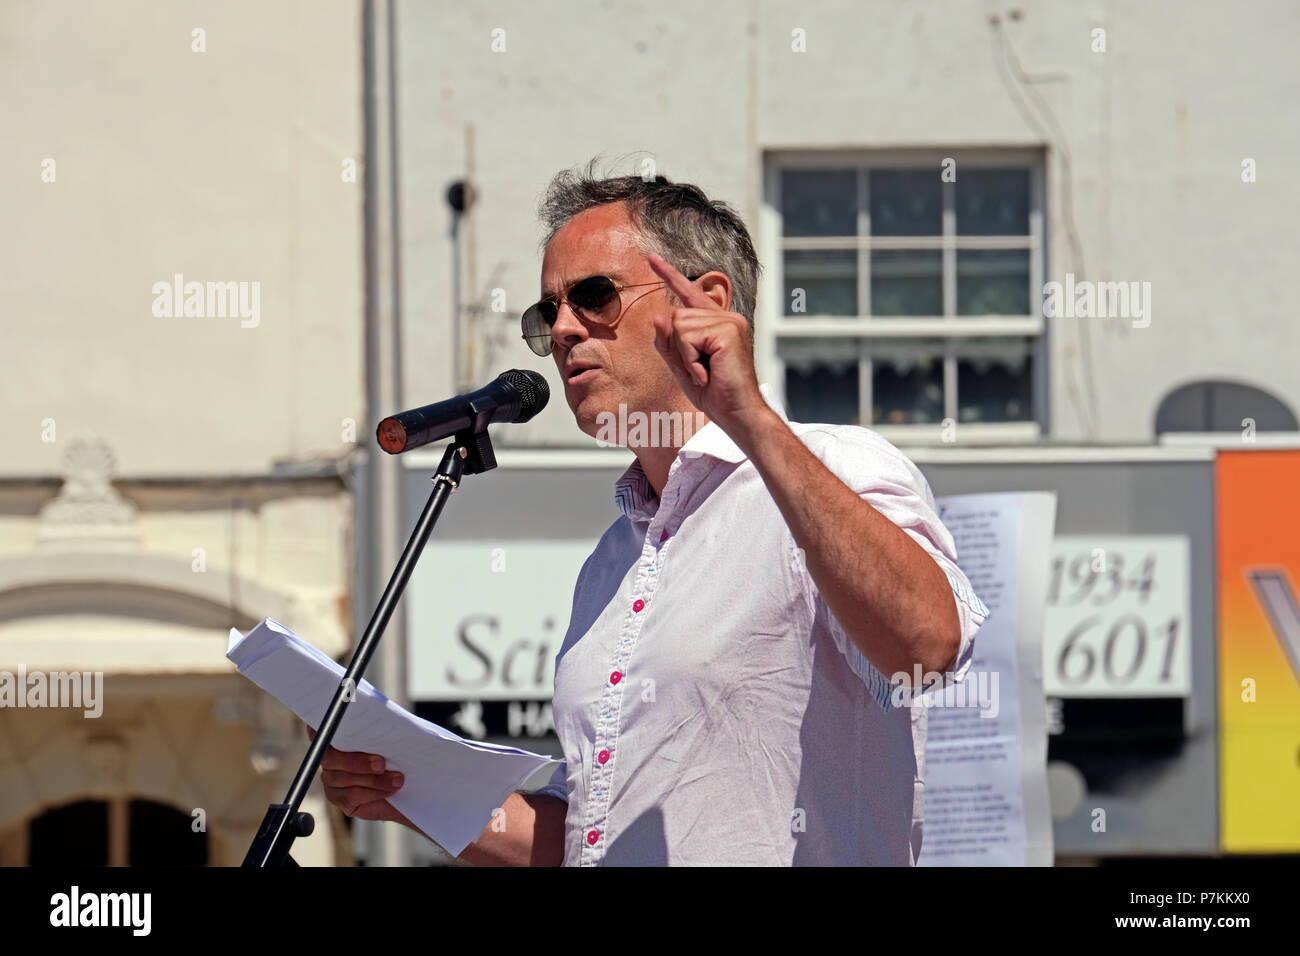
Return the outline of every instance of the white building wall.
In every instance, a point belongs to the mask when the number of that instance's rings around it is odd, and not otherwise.
[[[0,779],[19,782],[0,797],[0,864],[28,863],[30,823],[43,813],[83,800],[161,802],[182,813],[183,832],[152,835],[157,842],[190,837],[190,813],[205,811],[210,863],[238,864],[270,803],[280,801],[307,742],[298,720],[240,676],[225,658],[229,629],[276,616],[335,656],[350,644],[353,579],[353,497],[345,477],[356,439],[365,437],[362,4],[354,0],[225,3],[45,0],[0,7],[0,130],[0,298],[6,305],[0,399],[0,670],[102,672],[102,714],[50,707],[0,710]],[[257,283],[257,314],[158,316],[155,282]],[[306,802],[319,826],[294,852],[303,864],[333,863],[341,817],[326,810],[317,785]],[[117,816],[112,862],[124,862],[123,817]]]
[[[485,304],[493,289],[504,289],[507,312],[489,316],[499,345],[487,354],[479,341],[473,378],[486,381],[507,367],[538,368],[558,387],[551,360],[536,359],[518,339],[517,313],[537,295],[540,258],[534,208],[551,174],[600,154],[622,161],[619,172],[640,172],[637,160],[649,154],[668,177],[692,182],[739,207],[758,240],[762,157],[773,150],[939,148],[956,157],[975,147],[1039,147],[1048,155],[1047,278],[1151,282],[1151,325],[1141,330],[1118,318],[1050,322],[1048,437],[1058,440],[1150,441],[1159,399],[1187,380],[1231,377],[1267,390],[1300,411],[1300,378],[1293,373],[1300,332],[1282,303],[1296,251],[1290,212],[1300,206],[1300,186],[1288,171],[1300,138],[1300,81],[1293,65],[1300,11],[1293,3],[1256,0],[1229,8],[1210,2],[1095,3],[1027,2],[1002,10],[995,26],[988,6],[959,1],[669,2],[564,6],[513,3],[458,5],[398,4],[407,401],[418,404],[452,394],[447,327],[451,297],[448,183],[467,174],[467,129],[473,128],[473,178],[481,194],[465,256],[474,262],[473,299]],[[584,444],[563,404],[499,440],[529,444]],[[1242,182],[1244,159],[1256,160],[1257,182]],[[806,53],[792,52],[794,30],[805,30]],[[1092,51],[1097,28],[1105,29],[1106,53]],[[770,267],[776,250],[760,244],[759,258]],[[773,303],[760,301],[760,322],[772,316]]]
[[[53,419],[57,439],[94,435],[110,443],[122,475],[262,474],[276,462],[343,457],[352,445],[342,439],[342,419],[361,419],[363,395],[362,180],[342,182],[343,160],[362,158],[360,5],[353,0],[275,3],[154,3],[131,0],[106,6],[54,1],[5,5],[0,81],[11,92],[0,107],[6,146],[0,153],[4,229],[0,229],[0,298],[6,303],[6,367],[0,386],[6,476],[57,474],[62,445],[41,439]],[[180,273],[185,280],[260,283],[258,324],[241,317],[157,317],[153,286]],[[192,52],[195,29],[204,30],[205,53]],[[45,159],[54,160],[55,182],[42,180]]]

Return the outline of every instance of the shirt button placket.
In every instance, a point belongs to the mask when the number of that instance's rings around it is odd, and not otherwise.
[[[607,692],[611,709],[617,707],[614,687],[620,684],[625,676],[624,670],[616,669],[609,674]],[[595,826],[590,826],[586,833],[586,843],[594,851],[600,840],[601,830]],[[612,757],[611,750],[604,748],[598,752],[597,759],[600,769],[604,769]],[[631,609],[635,616],[646,608],[646,599],[638,597],[632,602]],[[632,638],[625,638],[621,646],[622,661],[626,661],[631,649],[627,647]],[[598,811],[592,819],[593,823],[603,817],[603,809]],[[597,777],[601,783],[608,784],[608,779],[598,772]],[[666,528],[660,541],[667,537]],[[607,791],[612,789],[605,785],[602,789]],[[649,573],[654,570],[653,566],[648,569]],[[599,790],[595,796],[602,796]],[[608,725],[604,730],[608,732]]]

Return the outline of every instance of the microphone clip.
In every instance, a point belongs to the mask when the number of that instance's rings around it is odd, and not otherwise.
[[[498,467],[494,451],[487,428],[476,432],[472,427],[455,432],[451,448],[462,447],[466,450],[463,473],[468,474],[479,474]]]

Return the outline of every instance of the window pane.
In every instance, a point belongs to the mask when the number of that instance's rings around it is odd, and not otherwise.
[[[959,235],[1027,235],[1029,231],[1029,174],[1027,169],[995,170],[991,169],[959,170],[955,184],[956,226]]]
[[[1031,315],[1028,250],[957,250],[957,314],[962,315],[1003,315],[1022,316]]]
[[[874,171],[869,174],[871,233],[875,236],[938,236],[942,234],[942,202],[939,169],[920,171]]]
[[[941,253],[937,250],[873,250],[871,254],[871,312],[873,316],[940,316],[943,312],[941,265]]]
[[[857,252],[853,250],[786,250],[783,255],[783,276],[785,296],[784,315],[841,315],[854,316],[858,314],[857,273]]]
[[[782,173],[781,196],[783,236],[827,236],[850,237],[857,235],[857,172],[852,169],[828,170],[786,170]]]
[[[1157,408],[1155,429],[1158,434],[1173,432],[1189,432],[1241,431],[1243,419],[1250,418],[1255,422],[1257,431],[1300,431],[1296,415],[1281,399],[1266,391],[1247,385],[1225,381],[1205,380],[1178,387],[1164,397]]]
[[[959,422],[997,422],[1028,421],[1032,419],[1032,356],[1033,340],[1028,338],[997,338],[980,340],[959,340],[956,344],[957,362]]]
[[[785,385],[788,417],[795,422],[821,422],[835,424],[861,424],[859,408],[858,341],[851,339],[798,339],[782,338],[777,348],[785,365]]]
[[[871,343],[873,424],[889,425],[936,423],[943,419],[943,380],[942,343],[936,340],[877,339]]]

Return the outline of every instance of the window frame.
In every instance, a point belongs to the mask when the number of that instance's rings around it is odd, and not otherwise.
[[[1041,311],[1041,292],[1047,275],[1045,152],[1034,148],[991,149],[829,150],[774,150],[764,154],[759,239],[767,261],[773,265],[762,274],[756,323],[756,355],[761,379],[771,382],[785,405],[785,364],[778,349],[781,338],[852,338],[858,340],[859,407],[868,418],[872,407],[871,342],[883,338],[942,339],[944,417],[955,421],[962,441],[1037,441],[1046,433],[1048,418],[1047,363],[1050,331]],[[942,182],[942,237],[870,236],[869,171],[880,169],[931,169],[939,176],[942,162],[954,158],[959,182],[963,170],[1023,168],[1029,173],[1029,232],[1024,236],[957,236],[954,182]],[[957,370],[959,338],[1033,338],[1030,421],[961,423],[957,413]],[[857,170],[857,235],[853,237],[786,237],[782,235],[781,180],[785,170],[848,169]],[[857,251],[859,318],[810,314],[796,318],[784,315],[784,251],[796,249],[853,249]],[[1029,253],[1030,307],[1038,306],[1036,314],[1021,316],[960,316],[956,314],[957,251],[968,249],[1026,249]],[[890,249],[937,249],[941,252],[944,316],[871,317],[871,250]],[[869,422],[865,425],[900,443],[940,439],[943,422],[904,425]]]

